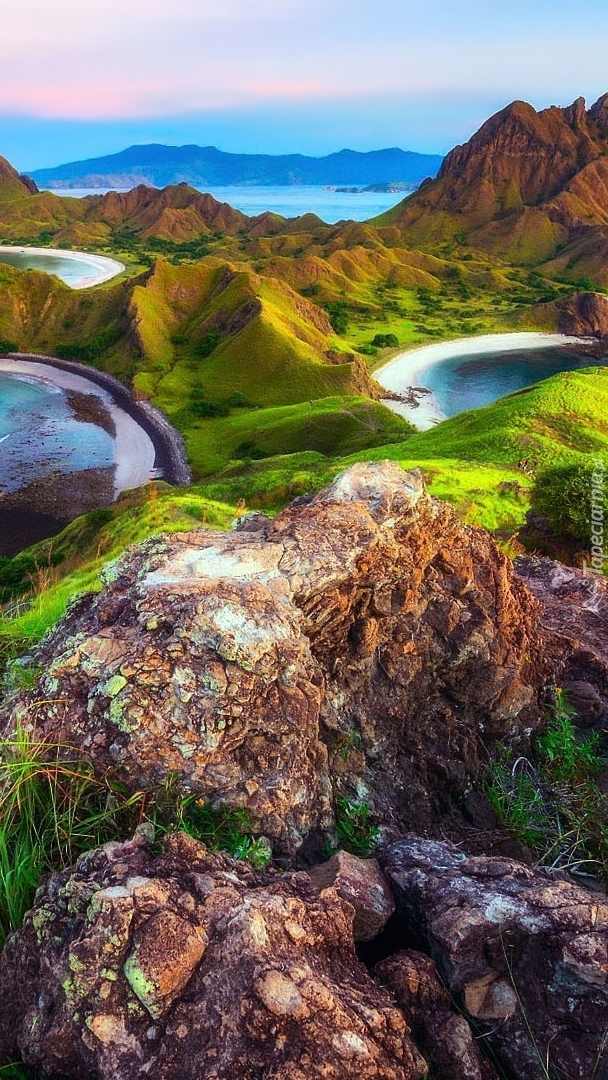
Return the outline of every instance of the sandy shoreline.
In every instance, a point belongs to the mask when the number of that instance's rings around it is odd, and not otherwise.
[[[10,375],[16,375],[45,382],[64,390],[73,390],[88,394],[94,394],[101,398],[115,425],[114,446],[115,471],[114,480],[115,498],[122,491],[148,482],[155,463],[155,449],[151,438],[131,416],[115,402],[111,395],[85,377],[45,364],[10,358],[0,358],[0,371]]]
[[[444,360],[461,356],[471,356],[488,352],[507,352],[522,349],[530,350],[562,345],[589,345],[594,339],[544,332],[518,332],[516,333],[492,334],[446,341],[416,348],[398,355],[374,372],[374,378],[383,387],[393,393],[406,394],[413,387],[424,387],[424,375],[429,368]],[[420,404],[416,406],[385,398],[384,403],[393,411],[398,413],[423,431],[446,418],[439,409],[434,395],[428,394],[420,397]]]
[[[92,270],[91,274],[80,280],[78,284],[67,286],[74,289],[84,289],[110,280],[125,270],[125,265],[120,261],[107,257],[85,252],[79,252],[62,249],[41,248],[16,245],[0,245],[0,252],[42,256],[53,256],[91,266]]]

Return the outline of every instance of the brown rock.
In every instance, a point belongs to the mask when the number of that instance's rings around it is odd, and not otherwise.
[[[608,715],[608,580],[596,574],[579,570],[540,556],[527,556],[516,559],[516,572],[541,604],[540,631],[544,637],[548,680],[561,686],[577,713],[577,722],[582,726],[605,726]]]
[[[497,1080],[498,1074],[491,1062],[482,1056],[479,1045],[462,1013],[457,1011],[453,1000],[440,979],[435,965],[429,956],[411,950],[403,950],[391,956],[376,966],[373,972],[376,979],[391,990],[407,1018],[417,1043],[431,1067],[433,1077],[455,1080]]]
[[[3,708],[3,730],[35,727],[37,735],[76,746],[100,768],[117,770],[131,788],[149,787],[172,774],[184,789],[247,808],[256,829],[270,836],[276,850],[292,856],[310,830],[327,830],[332,825],[331,778],[340,793],[368,805],[378,818],[399,827],[426,830],[465,791],[493,740],[532,731],[542,719],[537,690],[548,680],[535,634],[538,606],[487,533],[463,527],[449,507],[426,496],[418,473],[404,473],[395,463],[356,464],[316,497],[299,500],[271,522],[247,521],[230,534],[205,530],[141,544],[111,568],[103,592],[79,601],[33,656],[41,675],[33,691],[19,691]]]
[[[588,275],[599,285],[607,284],[608,156],[606,149],[606,94],[587,111],[582,97],[566,108],[551,107],[538,112],[527,102],[515,101],[488,119],[466,144],[456,147],[446,156],[436,179],[425,184],[391,213],[391,223],[401,225],[406,243],[435,250],[449,237],[521,265],[544,265],[549,276],[562,274],[574,278]]]
[[[74,868],[49,878],[20,930],[11,937],[0,960],[0,1061],[17,1052],[27,1064],[73,1080],[136,1080],[153,1075],[168,1080],[314,1080],[350,1080],[355,1073],[362,1080],[422,1080],[427,1066],[412,1042],[402,1013],[356,960],[352,935],[352,908],[329,889],[320,897],[306,874],[254,873],[224,856],[208,855],[203,845],[180,833],[167,839],[163,855],[152,857],[142,841],[110,845],[82,857]]]
[[[570,880],[502,858],[467,857],[453,845],[411,837],[388,848],[380,862],[396,896],[397,905],[432,956],[451,993],[459,997],[488,1040],[508,1074],[527,1080],[546,1080],[548,1074],[568,1076],[569,1080],[589,1080],[608,1059],[605,1035],[608,1025],[608,904],[603,897],[572,884]]]
[[[559,313],[558,329],[563,334],[586,336],[592,335],[601,338],[608,337],[608,301],[602,294],[591,292],[577,293],[563,301],[558,301],[556,306]]]
[[[353,934],[355,942],[370,941],[380,933],[394,912],[395,906],[394,899],[376,859],[363,859],[343,851],[339,851],[329,860],[310,869],[309,873],[316,886],[322,891],[328,888],[334,888],[340,897],[352,905],[355,911]]]

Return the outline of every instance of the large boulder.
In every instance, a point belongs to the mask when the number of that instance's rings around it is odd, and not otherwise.
[[[426,496],[419,473],[404,473],[395,463],[356,464],[316,497],[300,499],[272,521],[258,515],[243,519],[232,532],[199,531],[145,542],[109,569],[102,593],[79,600],[33,655],[33,671],[41,672],[33,689],[19,691],[4,704],[2,725],[6,733],[20,725],[41,737],[75,746],[99,768],[116,770],[130,787],[150,787],[170,776],[185,789],[247,808],[255,827],[270,836],[276,850],[291,856],[311,830],[324,831],[332,824],[331,787],[398,827],[425,830],[467,787],[488,747],[505,735],[525,737],[543,720],[537,694],[547,677],[536,629],[539,607],[487,533],[463,526],[451,508]]]
[[[179,832],[168,839],[160,857],[149,852],[143,834],[124,844],[110,844],[82,857],[74,868],[49,878],[22,926],[9,940],[0,959],[0,1060],[19,1055],[25,1063],[72,1080],[139,1080],[153,1075],[168,1080],[352,1080],[422,1080],[427,1066],[409,1037],[409,1028],[388,992],[377,986],[355,956],[352,932],[353,909],[329,888],[320,896],[307,874],[256,873],[222,855],[209,855],[202,844]]]
[[[434,960],[448,988],[485,1035],[508,1074],[520,1080],[545,1080],[552,1076],[580,1080],[603,1076],[608,1062],[608,906],[605,896],[574,885],[569,879],[530,868],[511,860],[481,856],[469,857],[449,843],[409,837],[386,849],[380,861],[410,931]]]

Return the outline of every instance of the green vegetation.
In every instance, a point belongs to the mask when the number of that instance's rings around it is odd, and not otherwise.
[[[184,797],[178,793],[174,794],[168,826],[166,822],[166,792],[161,800],[156,796],[154,811],[158,824],[160,819],[163,831],[171,831],[177,828],[200,840],[211,850],[224,850],[236,859],[243,859],[253,866],[262,869],[268,866],[272,857],[272,848],[265,837],[254,838],[251,834],[252,824],[245,808],[232,808],[192,795]]]
[[[592,499],[597,521],[608,523],[608,483],[604,483],[604,471],[598,471],[595,459],[574,464],[548,466],[537,474],[531,493],[531,507],[544,518],[555,537],[584,542],[591,547]],[[608,457],[605,466],[608,470]]]
[[[208,499],[194,491],[172,488],[167,484],[155,483],[126,494],[119,502],[109,507],[103,507],[75,520],[59,535],[35,545],[11,559],[0,558],[0,650],[0,671],[4,662],[24,651],[61,617],[70,599],[76,594],[101,589],[103,568],[120,556],[129,545],[160,533],[186,531],[206,525],[227,528],[237,513],[234,509]]]
[[[70,866],[80,853],[91,849],[111,838],[130,836],[141,819],[145,802],[144,794],[128,795],[122,786],[106,777],[98,779],[89,764],[80,760],[65,747],[54,747],[32,741],[24,732],[18,732],[15,738],[0,743],[0,945],[8,933],[19,926],[44,872]]]
[[[576,870],[608,881],[608,795],[598,787],[596,779],[606,766],[606,758],[601,749],[599,733],[581,737],[572,722],[574,714],[562,690],[557,688],[552,710],[544,732],[535,738],[530,757],[513,755],[506,746],[487,768],[485,790],[502,825],[546,867]]]
[[[108,774],[97,776],[91,764],[70,747],[34,740],[22,730],[13,737],[0,742],[0,948],[9,932],[18,928],[31,903],[43,873],[68,868],[82,854],[109,840],[123,840],[131,837],[136,827],[148,823],[151,838],[155,831],[162,835],[180,828],[203,841],[210,850],[223,850],[258,867],[265,867],[271,859],[270,846],[265,839],[251,837],[251,824],[245,810],[207,802],[194,796],[184,796],[172,782],[152,791],[129,793],[123,785]]]
[[[335,827],[336,835],[339,845],[351,853],[366,858],[379,838],[379,829],[373,822],[369,806],[364,802],[344,796],[338,796],[335,802]]]

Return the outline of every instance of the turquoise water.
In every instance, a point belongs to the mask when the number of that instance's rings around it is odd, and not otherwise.
[[[469,356],[459,356],[437,362],[419,374],[417,382],[432,391],[441,414],[447,418],[454,416],[463,411],[487,405],[499,398],[527,387],[562,371],[570,371],[593,366],[601,362],[570,347],[559,346],[530,350],[518,350],[496,353],[490,351]]]
[[[91,277],[95,270],[91,263],[84,260],[80,261],[76,258],[63,258],[56,255],[39,253],[13,252],[0,252],[0,262],[10,265],[22,270],[34,269],[57,276],[68,285],[72,287],[78,287],[83,279]]]
[[[46,382],[0,373],[0,493],[14,491],[51,472],[69,473],[91,468],[104,468],[114,465],[114,440],[108,433],[94,423],[84,422],[76,418],[65,393]]]

